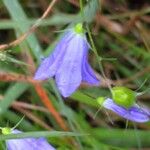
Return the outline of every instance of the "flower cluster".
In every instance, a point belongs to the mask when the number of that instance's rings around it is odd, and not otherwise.
[[[79,86],[82,81],[94,85],[99,85],[99,81],[96,77],[93,70],[92,69],[88,62],[88,53],[89,45],[85,35],[84,30],[82,26],[83,25],[79,23],[74,27],[66,32],[64,36],[59,42],[56,46],[52,54],[43,60],[36,72],[34,78],[34,79],[39,80],[44,80],[54,76],[56,81],[56,84],[62,96],[67,97],[71,95]]]
[[[23,139],[14,139],[6,140],[6,144],[7,150],[55,150],[55,148],[50,145],[45,138],[25,138]],[[22,133],[21,131],[14,129],[16,130],[12,130],[11,128],[2,128],[2,133],[6,135],[9,134],[15,134]]]
[[[51,77],[55,77],[56,84],[62,96],[67,97],[71,95],[79,86],[82,81],[94,85],[99,85],[99,81],[95,75],[94,72],[88,62],[88,51],[90,47],[86,38],[85,32],[82,26],[83,25],[79,23],[76,25],[71,29],[66,32],[63,37],[56,46],[52,54],[43,60],[36,72],[34,78],[34,79],[39,80],[43,80],[47,79]],[[150,120],[150,112],[148,109],[139,107],[135,102],[136,98],[136,92],[133,91],[125,87],[115,87],[113,88],[112,89],[112,99],[109,98],[105,99],[98,99],[98,103],[99,103],[104,107],[113,111],[123,117],[129,120],[137,122],[145,122]]]

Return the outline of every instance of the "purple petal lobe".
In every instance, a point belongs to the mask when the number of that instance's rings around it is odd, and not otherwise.
[[[22,139],[16,139],[6,140],[6,142],[7,150],[55,150],[55,148],[54,148],[47,142],[45,138],[26,138]],[[17,133],[21,133],[20,131],[16,130],[15,129],[12,133],[16,134]]]
[[[48,72],[48,69],[51,65],[53,61],[54,60],[50,57],[48,57],[43,60],[35,74],[34,79],[37,80],[44,80],[49,78],[50,76],[51,78],[50,74],[46,73]]]
[[[150,112],[144,108],[141,108],[137,105],[135,105],[131,107],[128,109],[125,108],[114,103],[112,99],[108,98],[103,102],[103,106],[108,109],[111,110],[124,118],[125,118],[132,121],[139,122],[145,122],[150,121],[150,117],[149,113],[146,112]]]
[[[85,82],[90,83],[88,84],[99,85],[100,83],[100,82],[95,75],[94,72],[91,67],[88,63],[87,60],[84,60],[82,68],[82,81]]]
[[[44,80],[49,78],[55,75],[56,70],[58,69],[62,61],[66,50],[67,44],[66,44],[73,36],[73,34],[69,32],[70,33],[66,33],[66,34],[60,41],[57,45],[56,47],[50,56],[46,58],[43,60],[35,74],[34,79],[37,80]]]
[[[68,48],[67,46],[66,52],[61,65],[57,72],[56,73],[56,83],[59,90],[61,94],[65,97],[70,96],[77,88],[80,84],[82,79],[81,72],[82,62],[85,51],[88,51],[82,46],[84,46],[83,41],[84,43],[84,39],[83,37],[79,35],[75,35],[73,39],[69,41]]]

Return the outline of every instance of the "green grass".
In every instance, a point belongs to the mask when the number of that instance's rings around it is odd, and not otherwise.
[[[146,33],[150,32],[148,21],[146,19],[149,13],[149,7],[144,4],[135,9],[131,9],[129,6],[135,7],[135,4],[129,1],[123,1],[115,0],[113,4],[108,0],[108,3],[101,4],[101,1],[93,0],[84,1],[84,18],[81,17],[80,8],[67,0],[63,0],[56,3],[47,18],[43,19],[38,28],[21,43],[2,52],[6,57],[4,61],[0,56],[0,72],[5,72],[7,74],[19,74],[30,77],[33,77],[35,69],[39,64],[43,56],[47,56],[52,51],[58,40],[63,34],[65,29],[80,21],[84,21],[89,25],[99,57],[106,58],[116,58],[116,60],[106,60],[102,61],[103,66],[106,77],[112,81],[114,86],[122,85],[130,88],[134,90],[138,89],[143,83],[147,79],[146,83],[140,88],[140,92],[148,89],[150,84],[149,75],[150,67],[150,51],[149,47],[150,43],[149,37]],[[14,107],[16,101],[26,103],[31,106],[40,106],[42,109],[46,107],[43,103],[34,86],[32,83],[20,82],[19,77],[17,81],[5,81],[5,78],[1,78],[1,73],[0,74],[0,127],[7,127],[5,126],[13,127],[25,114],[25,117],[17,128],[25,132],[19,135],[0,135],[0,150],[6,149],[4,141],[8,139],[31,137],[46,137],[51,144],[59,150],[74,150],[78,149],[83,150],[114,150],[139,149],[150,148],[150,123],[145,123],[141,124],[137,123],[134,126],[130,121],[126,130],[126,120],[110,112],[108,117],[102,108],[94,119],[94,115],[100,107],[96,100],[97,97],[102,96],[110,97],[111,95],[107,84],[105,83],[98,87],[90,87],[84,84],[74,93],[69,98],[65,99],[60,95],[53,80],[46,81],[42,85],[46,92],[49,99],[56,110],[62,117],[64,122],[69,130],[65,132],[51,113],[45,111],[41,111],[22,105],[23,106]],[[46,0],[42,1],[22,0],[1,0],[0,3],[0,31],[0,44],[8,43],[19,37],[29,29],[43,13],[48,5],[52,1]],[[129,28],[128,24],[133,18],[134,13],[139,20],[135,20],[134,24],[127,34],[117,34],[114,30],[110,31],[113,26],[102,25],[95,18],[98,13],[108,18],[110,22],[120,23],[122,29]],[[102,75],[99,64],[93,51],[91,49],[89,56],[89,62],[98,75]],[[144,95],[137,99],[137,102],[150,108],[150,92],[149,91]],[[45,123],[53,131],[48,131],[42,124]],[[135,78],[125,82],[122,81],[135,76]],[[114,124],[111,124],[110,117]],[[136,78],[135,74],[139,74]],[[26,115],[28,112],[30,115]]]

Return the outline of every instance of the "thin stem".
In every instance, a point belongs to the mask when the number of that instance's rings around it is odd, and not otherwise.
[[[101,105],[96,112],[93,117],[93,119],[96,119],[97,114],[99,113],[102,108],[102,105]]]
[[[143,95],[148,92],[149,92],[150,88],[147,89],[141,92],[137,93],[137,96],[139,96]]]
[[[141,141],[137,131],[137,127],[135,123],[133,122],[134,129],[135,135],[137,142],[137,144],[138,150],[141,150],[142,145],[141,147]]]
[[[127,129],[129,124],[129,120],[126,120],[125,129],[126,131]]]
[[[20,120],[12,129],[13,130],[18,127],[21,122],[22,122],[25,117],[24,115]]]
[[[107,111],[107,110],[104,109],[104,111],[106,115],[107,116],[109,121],[110,121],[113,126],[114,124],[114,123],[109,114]]]
[[[143,82],[140,86],[140,88],[139,86],[137,90],[136,88],[136,92],[139,91],[143,86],[144,88],[144,86],[150,77],[149,75]]]
[[[80,0],[79,2],[80,6],[80,10],[82,21],[84,21],[84,15],[83,4],[83,0]]]
[[[102,74],[103,78],[107,81],[107,78],[104,72],[103,66],[102,63],[103,58],[100,56],[99,56],[95,45],[93,40],[92,35],[91,33],[88,25],[86,25],[87,32],[88,34],[92,49],[95,55],[98,62],[99,67]],[[107,82],[106,81],[108,87],[111,92],[112,90],[111,89],[111,85]]]

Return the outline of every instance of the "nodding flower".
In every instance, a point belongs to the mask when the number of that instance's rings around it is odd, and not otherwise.
[[[22,139],[12,139],[6,140],[6,146],[7,150],[55,150],[55,148],[49,144],[45,138],[24,138]],[[1,129],[3,134],[5,135],[10,134],[18,134],[23,132],[20,131],[15,129],[13,130],[10,128],[3,128]]]
[[[136,100],[136,93],[133,91],[125,87],[115,87],[113,88],[112,89],[112,100],[111,98],[107,98],[101,97],[97,98],[97,101],[101,106],[114,112],[120,116],[128,120],[136,122],[146,122],[150,121],[150,110],[148,108],[142,107],[138,105],[137,104],[135,100]]]
[[[59,41],[54,50],[49,56],[42,61],[40,65],[35,74],[34,79],[39,80],[44,80],[53,77],[55,77],[56,84],[58,88],[58,89],[62,96],[67,97],[71,95],[79,86],[82,81],[88,83],[92,85],[99,85],[99,81],[94,73],[94,72],[88,62],[88,51],[90,47],[88,42],[86,38],[85,32],[83,28],[81,23],[79,23],[76,25],[71,29],[66,32],[60,41]]]

